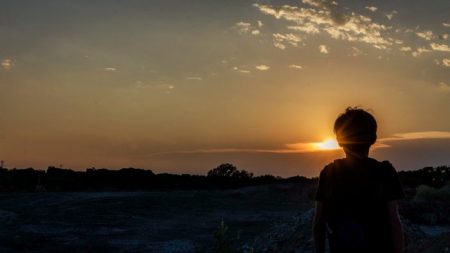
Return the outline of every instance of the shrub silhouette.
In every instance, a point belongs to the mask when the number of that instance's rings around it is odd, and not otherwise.
[[[252,178],[254,173],[250,173],[244,170],[239,171],[235,166],[229,163],[225,163],[220,165],[214,169],[208,171],[207,176],[210,177],[222,177],[235,179],[240,180],[247,180]]]
[[[219,186],[224,187],[230,186],[234,187],[246,185],[250,184],[251,180],[253,177],[253,173],[250,173],[244,170],[239,170],[233,165],[229,163],[224,163],[215,168],[211,170],[207,174],[207,178],[212,182]]]

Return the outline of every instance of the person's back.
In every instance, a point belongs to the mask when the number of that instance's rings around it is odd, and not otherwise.
[[[368,157],[369,148],[376,141],[376,121],[371,115],[360,109],[349,109],[335,121],[335,130],[339,144],[343,147],[346,154],[346,159],[339,159],[328,165],[321,171],[316,196],[316,211],[314,229],[314,234],[317,252],[324,252],[325,230],[327,231],[331,252],[402,252],[402,238],[395,200],[403,197],[403,193],[395,170],[389,162],[380,162]]]

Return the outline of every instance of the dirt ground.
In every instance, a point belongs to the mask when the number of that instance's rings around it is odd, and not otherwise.
[[[313,212],[313,204],[310,198],[312,188],[293,184],[248,187],[234,190],[200,191],[119,192],[38,193],[16,193],[0,194],[0,252],[46,252],[62,252],[66,253],[79,252],[138,252],[177,253],[210,252],[214,241],[214,234],[222,220],[227,225],[229,236],[239,238],[239,242],[258,252],[313,252],[311,233],[311,220]],[[436,212],[428,213],[423,209],[424,203],[407,200],[401,202],[400,209],[406,216],[402,217],[406,240],[407,252],[450,252],[450,225],[428,224],[415,224],[406,218],[410,217],[420,221],[414,213],[418,213],[426,218],[434,214],[440,214],[442,210],[439,206],[432,208]]]
[[[130,192],[43,193],[13,193],[0,195],[0,252],[169,252],[194,252],[199,248],[209,248],[213,239],[214,232],[222,220],[229,228],[229,234],[239,234],[242,241],[249,240],[267,230],[275,224],[287,220],[301,211],[311,207],[311,203],[305,202],[300,195],[291,189],[287,195],[283,186],[262,186],[235,190],[213,191]]]

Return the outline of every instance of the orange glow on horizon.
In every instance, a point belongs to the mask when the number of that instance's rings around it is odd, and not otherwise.
[[[335,150],[340,148],[340,147],[336,140],[332,138],[328,138],[324,140],[324,141],[316,143],[313,144],[315,149],[318,150]]]

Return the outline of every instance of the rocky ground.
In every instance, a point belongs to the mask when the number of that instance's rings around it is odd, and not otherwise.
[[[252,241],[247,243],[243,248],[253,248],[255,252],[259,252],[272,253],[276,252],[291,253],[314,253],[313,242],[311,236],[312,232],[311,229],[313,210],[312,209],[292,217],[289,221],[278,224],[274,226],[265,233],[257,237]],[[405,236],[406,252],[411,253],[427,252],[430,253],[450,252],[450,226],[422,226],[415,224],[402,217],[402,222]]]

